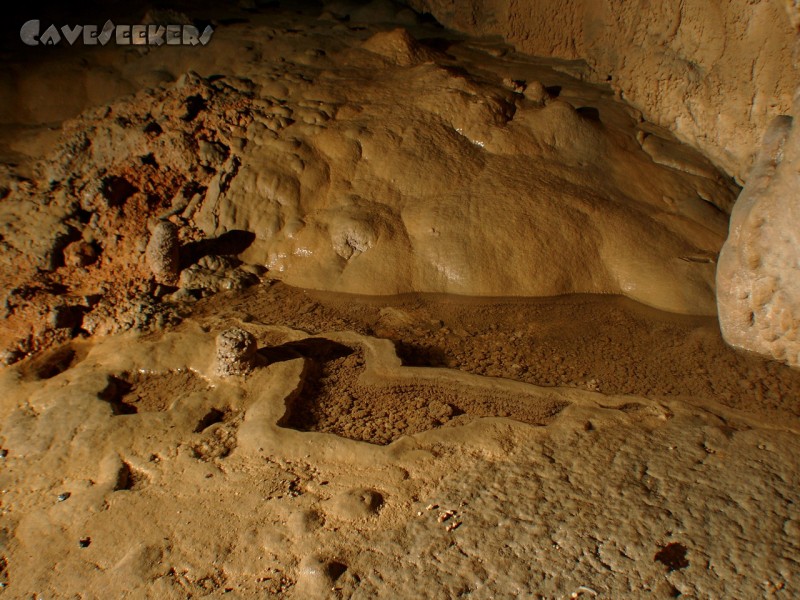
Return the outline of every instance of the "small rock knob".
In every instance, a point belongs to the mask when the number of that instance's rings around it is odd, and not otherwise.
[[[216,348],[217,374],[222,377],[243,375],[254,369],[256,362],[257,344],[253,335],[240,328],[231,328],[220,333],[216,339]]]
[[[154,226],[146,248],[146,256],[147,262],[153,274],[158,282],[167,285],[173,285],[177,282],[180,269],[178,227],[170,221],[161,221]]]

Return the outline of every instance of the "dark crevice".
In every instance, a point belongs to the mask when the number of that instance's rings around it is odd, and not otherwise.
[[[206,106],[205,100],[199,95],[194,95],[186,98],[186,112],[182,119],[188,122],[193,121]]]
[[[79,352],[77,348],[67,345],[45,353],[31,360],[32,361],[21,370],[28,378],[39,379],[43,380],[50,379],[64,372],[78,363],[83,359],[85,352]]]
[[[243,252],[252,244],[256,237],[253,232],[241,230],[231,230],[216,238],[187,243],[181,249],[181,269],[187,268],[206,256],[235,256]]]
[[[576,109],[576,112],[582,117],[588,120],[596,122],[600,122],[600,114],[598,109],[594,107],[584,106]]]
[[[545,87],[547,94],[552,98],[558,98],[560,95],[562,90],[562,86],[555,85],[553,86],[549,86]]]
[[[110,207],[118,207],[122,205],[134,194],[139,190],[124,177],[116,176],[108,176],[102,180],[101,192]]]
[[[686,547],[679,543],[674,542],[668,544],[659,550],[654,556],[654,560],[667,566],[668,572],[683,569],[689,566],[689,562],[686,557],[687,551]]]
[[[209,412],[200,419],[194,431],[196,433],[202,432],[212,425],[223,422],[227,413],[221,409],[212,408]]]
[[[442,349],[432,346],[414,343],[402,340],[394,340],[396,355],[400,358],[403,366],[426,367],[448,367],[448,358],[446,353]]]
[[[112,409],[112,414],[116,416],[119,415],[125,415],[136,414],[138,411],[136,407],[123,401],[124,397],[129,394],[133,387],[131,383],[115,376],[109,376],[107,384],[103,391],[99,394],[99,398],[109,403]]]
[[[136,489],[140,487],[145,478],[143,474],[136,470],[127,462],[123,462],[121,467],[117,475],[117,480],[113,491],[128,491]]]

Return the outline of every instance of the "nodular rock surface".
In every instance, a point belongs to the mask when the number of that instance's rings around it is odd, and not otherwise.
[[[795,366],[800,366],[800,226],[800,134],[796,120],[788,116],[775,118],[766,133],[755,165],[731,215],[730,232],[721,252],[717,272],[719,318],[723,335],[730,344],[767,355]]]
[[[778,2],[694,3],[638,3],[507,3],[516,10],[545,7],[558,17],[525,43],[547,42],[559,30],[579,42],[564,52],[583,52],[573,9],[615,8],[619,27],[603,34],[621,75],[652,92],[646,106],[675,109],[658,119],[711,154],[708,160],[620,98],[617,80],[594,82],[582,62],[517,54],[502,40],[470,37],[446,29],[388,0],[359,3],[241,3],[212,16],[217,30],[210,45],[200,48],[100,48],[55,54],[42,63],[10,54],[0,72],[0,211],[0,358],[11,365],[0,369],[0,596],[12,598],[478,598],[787,598],[799,595],[800,371],[727,346],[716,320],[715,265],[738,189],[716,166],[715,143],[728,147],[734,164],[751,149],[753,128],[782,105],[784,74],[763,67],[782,53],[784,37],[771,24]],[[745,315],[741,338],[787,360],[792,333],[770,337],[799,313],[779,292],[790,287],[798,134],[784,117],[772,130],[732,222],[743,235],[729,239],[717,277],[745,266],[732,298],[719,293],[723,329]],[[745,78],[737,44],[718,44],[720,25],[760,50]],[[170,223],[167,243],[148,243],[153,222]],[[754,88],[757,79],[752,127],[742,121],[742,101]],[[626,46],[620,32],[635,32],[641,47]],[[472,25],[495,27],[475,9]],[[697,69],[688,87],[679,75]],[[71,95],[51,93],[69,82]]]
[[[715,314],[714,266],[738,187],[709,161],[619,99],[606,83],[590,83],[565,62],[513,54],[502,42],[472,39],[421,22],[411,11],[384,5],[364,14],[405,15],[399,24],[349,26],[333,5],[302,32],[262,36],[264,24],[240,23],[219,27],[212,47],[134,52],[119,72],[95,71],[140,82],[138,92],[86,110],[63,123],[55,146],[51,128],[18,123],[8,130],[2,149],[10,158],[0,180],[6,321],[0,334],[7,364],[80,333],[109,333],[171,322],[183,312],[177,304],[222,289],[238,289],[266,276],[301,287],[359,294],[428,292],[483,296],[548,296],[573,293],[622,294],[655,308],[687,314]],[[65,296],[84,322],[56,330],[48,325],[49,306]],[[115,63],[105,47],[83,60]],[[145,318],[132,318],[129,309],[148,305]],[[147,229],[157,219],[168,236]],[[44,77],[35,66],[19,77]],[[76,258],[77,243],[88,258]]]
[[[744,182],[767,124],[776,116],[789,113],[794,91],[800,81],[795,48],[797,4],[776,0],[665,0],[660,2],[596,0],[530,0],[518,3],[499,0],[468,0],[460,3],[447,0],[410,0],[413,7],[430,13],[447,26],[478,35],[500,35],[521,52],[589,63],[584,75],[591,80],[605,81],[650,120],[673,131],[678,138],[702,150],[717,165]]]

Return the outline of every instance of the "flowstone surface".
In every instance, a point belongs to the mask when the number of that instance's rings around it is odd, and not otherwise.
[[[798,420],[763,421],[736,409],[666,398],[612,395],[566,387],[544,387],[441,369],[402,366],[391,342],[346,331],[317,335],[251,321],[238,323],[258,340],[262,364],[247,376],[220,378],[215,369],[215,334],[231,322],[205,320],[154,339],[133,341],[127,336],[113,337],[81,352],[73,366],[48,378],[16,367],[2,374],[3,514],[6,534],[3,575],[9,597],[103,595],[175,598],[276,593],[288,597],[508,597],[523,595],[548,598],[640,596],[791,596],[798,569],[796,558],[800,515],[793,500],[797,484]],[[360,351],[361,366],[343,364],[358,390],[417,389],[432,399],[425,410],[415,406],[412,393],[384,424],[385,390],[341,419],[368,432],[374,445],[329,434],[297,431],[288,417],[302,402],[315,362],[344,348]],[[462,414],[430,421],[434,405],[449,400]],[[537,418],[497,418],[491,411],[508,411],[509,401]],[[148,388],[168,401],[156,406],[143,403]],[[430,419],[424,433],[414,419]]]

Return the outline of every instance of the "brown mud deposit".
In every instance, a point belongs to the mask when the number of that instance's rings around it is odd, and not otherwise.
[[[344,357],[311,351],[299,352],[310,360],[302,388],[287,408],[287,416],[279,424],[304,431],[318,431],[332,433],[348,438],[378,444],[387,444],[402,436],[430,430],[445,425],[454,426],[466,424],[478,417],[507,417],[528,424],[544,425],[566,405],[555,398],[532,398],[528,396],[475,390],[465,386],[410,381],[392,385],[372,386],[359,383],[364,358],[357,352],[348,348]],[[305,344],[306,348],[324,340],[312,338]]]
[[[208,48],[76,50],[43,67],[10,58],[0,76],[17,83],[0,94],[0,288],[2,295],[0,401],[0,598],[13,598],[566,598],[790,598],[799,595],[800,371],[724,345],[715,313],[714,267],[738,189],[706,159],[648,122],[604,85],[588,82],[583,62],[518,55],[497,39],[466,38],[387,0],[227,9]],[[60,67],[59,83],[80,67],[91,75],[63,106],[26,94]]]
[[[423,367],[442,367],[490,377],[500,377],[542,386],[567,386],[615,395],[621,394],[680,398],[697,402],[713,402],[778,418],[782,415],[800,416],[800,371],[760,357],[737,351],[725,346],[714,318],[680,316],[650,309],[620,297],[583,295],[536,299],[495,298],[491,299],[422,295],[376,298],[340,295],[292,288],[278,282],[233,294],[224,294],[199,302],[193,316],[198,319],[220,314],[223,309],[245,318],[268,323],[279,323],[314,334],[345,329],[392,340],[404,365]]]

